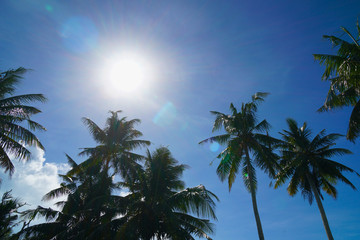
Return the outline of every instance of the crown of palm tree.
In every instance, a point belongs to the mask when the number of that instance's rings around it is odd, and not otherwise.
[[[162,147],[154,151],[152,154],[148,151],[145,163],[145,169],[138,173],[138,181],[128,186],[131,192],[127,197],[130,203],[129,210],[126,216],[126,222],[120,230],[121,235],[129,237],[128,234],[133,234],[133,239],[142,239],[149,240],[155,237],[158,239],[194,239],[192,235],[209,239],[208,233],[213,233],[213,226],[208,219],[197,218],[192,215],[208,218],[216,219],[215,212],[215,203],[213,199],[219,200],[214,194],[201,185],[191,188],[184,189],[184,183],[181,179],[182,173],[188,166],[179,163],[172,157],[170,151],[166,148]]]
[[[351,43],[335,36],[322,36],[331,42],[334,48],[338,48],[337,55],[321,54],[314,54],[314,58],[319,61],[321,65],[325,65],[325,70],[322,79],[330,82],[330,87],[324,104],[318,111],[322,112],[346,106],[350,106],[354,107],[350,116],[347,134],[347,139],[354,141],[360,135],[360,47],[359,43],[360,37],[360,29],[359,22],[357,22],[357,36],[355,37],[344,27],[341,28],[352,41]]]
[[[27,70],[23,68],[19,68],[15,70],[10,70],[0,73],[0,166],[5,169],[5,172],[9,172],[10,176],[14,173],[15,168],[10,158],[10,156],[21,159],[28,160],[30,157],[30,151],[24,146],[35,146],[44,149],[43,145],[41,144],[39,140],[31,131],[40,130],[46,130],[43,126],[34,121],[30,120],[32,115],[42,112],[40,110],[34,107],[25,104],[36,101],[45,102],[46,98],[41,94],[29,94],[13,96],[17,86],[22,78],[22,76]],[[27,124],[27,126],[22,126],[23,122]]]
[[[255,169],[251,162],[244,161],[248,154],[252,154],[256,165],[273,176],[275,175],[276,157],[272,152],[272,145],[277,141],[266,133],[270,128],[270,124],[265,120],[258,122],[256,114],[259,102],[260,104],[269,93],[257,93],[252,97],[252,101],[247,103],[243,103],[239,112],[232,103],[230,105],[231,115],[226,114],[214,111],[210,112],[216,116],[213,128],[213,132],[223,129],[227,132],[217,136],[211,137],[200,142],[200,144],[208,142],[217,142],[227,147],[217,156],[221,161],[217,169],[217,174],[223,182],[227,178],[230,190],[237,174],[242,166],[244,182],[250,192],[249,171],[251,171],[254,177],[253,184],[256,189],[256,180]]]
[[[83,164],[96,164],[100,161],[105,169],[113,168],[116,173],[120,173],[124,177],[128,177],[135,173],[140,166],[137,162],[143,159],[144,157],[131,151],[137,148],[150,145],[150,141],[136,139],[142,136],[142,133],[134,128],[135,124],[141,123],[139,119],[126,120],[126,117],[120,118],[117,116],[121,111],[114,112],[110,111],[111,115],[107,120],[104,130],[101,128],[91,120],[87,118],[83,118],[83,122],[88,128],[94,139],[99,145],[91,148],[84,148],[80,155],[90,156],[89,161]]]
[[[325,130],[320,131],[315,137],[311,139],[311,131],[305,122],[300,128],[294,119],[286,119],[290,130],[283,130],[281,134],[283,138],[283,142],[281,145],[281,162],[282,170],[277,174],[276,178],[275,189],[283,184],[289,179],[288,191],[291,196],[296,194],[300,189],[303,196],[312,204],[313,194],[307,175],[309,175],[314,182],[319,194],[323,198],[321,194],[321,189],[336,199],[337,193],[335,186],[336,182],[340,180],[355,190],[355,186],[341,173],[345,171],[356,173],[354,170],[330,159],[334,157],[351,154],[351,151],[343,148],[337,148],[333,147],[337,139],[343,135],[339,134],[326,134]]]

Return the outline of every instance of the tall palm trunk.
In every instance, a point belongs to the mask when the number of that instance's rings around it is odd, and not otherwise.
[[[255,189],[253,182],[254,177],[250,168],[251,163],[248,151],[246,151],[246,157],[248,174],[250,185],[250,189],[252,201],[253,209],[257,226],[258,233],[259,237],[259,240],[265,240],[263,232],[260,218],[257,205]]]
[[[310,184],[312,191],[314,194],[319,210],[322,218],[323,224],[325,228],[327,236],[329,240],[334,240],[333,236],[332,235],[328,221],[320,198],[319,195],[318,191],[310,175],[307,172],[306,176]]]
[[[110,158],[108,155],[106,158],[105,164],[105,168],[104,169],[107,174],[110,166]]]

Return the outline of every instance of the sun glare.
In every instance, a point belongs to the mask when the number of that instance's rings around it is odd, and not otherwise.
[[[140,93],[149,88],[150,84],[154,77],[154,70],[148,60],[140,55],[132,53],[124,53],[110,57],[106,60],[102,75],[102,81],[104,85],[104,89],[107,95],[113,97],[117,97],[121,96]]]

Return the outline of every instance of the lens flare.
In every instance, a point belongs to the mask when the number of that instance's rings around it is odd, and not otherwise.
[[[78,53],[83,53],[91,50],[95,48],[97,44],[98,37],[98,33],[97,29],[94,24],[90,19],[83,17],[72,17],[65,22],[62,27],[61,32],[61,37],[63,38],[63,42],[66,48],[73,52]]]
[[[216,142],[212,142],[209,147],[212,152],[215,152],[219,150],[220,145]]]
[[[166,126],[171,125],[176,118],[177,114],[176,108],[175,107],[172,102],[167,102],[160,110],[155,116],[153,119],[153,123],[160,126]]]
[[[45,4],[45,9],[50,12],[53,12],[53,7],[51,5],[47,4],[46,6]]]

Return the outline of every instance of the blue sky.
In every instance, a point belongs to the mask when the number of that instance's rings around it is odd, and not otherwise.
[[[20,166],[13,179],[4,181],[0,191],[14,187],[14,193],[33,196],[26,201],[40,201],[41,197],[30,191],[40,192],[38,183],[44,181],[50,186],[57,183],[56,174],[64,169],[65,152],[80,161],[76,156],[81,147],[93,146],[94,142],[81,121],[81,117],[88,117],[103,126],[109,110],[122,110],[125,117],[142,119],[139,129],[144,133],[144,138],[153,141],[151,149],[161,146],[169,146],[175,158],[191,167],[184,175],[188,187],[202,184],[218,195],[221,201],[217,206],[216,239],[258,239],[250,198],[240,178],[235,183],[230,194],[225,183],[221,183],[215,173],[217,160],[210,166],[217,154],[216,148],[208,146],[199,146],[198,142],[212,135],[211,131],[213,118],[208,111],[213,110],[227,113],[230,102],[238,106],[258,90],[272,93],[260,108],[259,119],[265,118],[273,125],[272,134],[278,137],[278,132],[286,127],[285,118],[292,117],[300,123],[306,120],[315,133],[325,128],[330,132],[345,133],[350,109],[320,114],[315,111],[324,101],[329,84],[320,80],[323,69],[313,58],[313,53],[332,53],[330,45],[321,35],[341,35],[340,26],[344,26],[354,33],[360,5],[359,1],[149,1],[38,1],[25,0],[19,1],[2,0],[0,4],[0,69],[5,70],[22,66],[33,70],[26,75],[18,93],[43,93],[50,99],[46,104],[38,105],[44,112],[34,118],[47,128],[47,132],[38,134],[46,149],[45,156],[41,151],[37,156],[38,169],[30,173],[26,166]],[[311,206],[298,195],[292,198],[286,192],[285,187],[277,190],[269,189],[269,178],[258,171],[258,205],[266,239],[326,239],[325,233],[316,204]],[[325,196],[324,205],[335,239],[360,239],[360,194],[339,182],[337,201]],[[112,60],[114,55],[129,52],[149,62],[154,71],[150,81],[139,87],[139,93],[124,92],[121,88],[105,89],[109,76],[103,73],[107,68],[106,63]],[[355,153],[337,160],[360,172],[359,149],[357,145],[341,140],[337,145],[348,148]],[[359,189],[360,179],[350,175],[351,179]],[[35,181],[23,181],[30,174]]]

